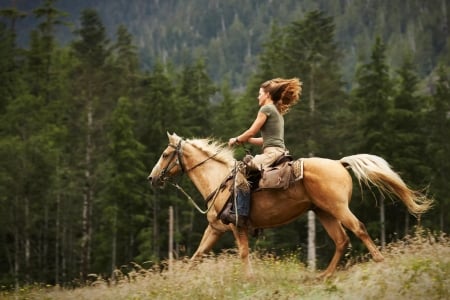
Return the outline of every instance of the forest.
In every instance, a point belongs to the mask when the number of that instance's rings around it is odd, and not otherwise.
[[[167,131],[187,138],[210,137],[223,142],[239,134],[250,125],[257,112],[257,96],[260,83],[273,77],[299,77],[303,83],[302,99],[285,117],[286,144],[294,157],[320,156],[335,159],[358,153],[370,153],[384,157],[409,185],[434,199],[434,207],[418,220],[409,214],[397,199],[383,199],[376,190],[364,189],[355,184],[351,209],[366,226],[371,236],[381,245],[411,234],[418,225],[432,232],[448,233],[450,229],[450,188],[447,182],[450,170],[450,91],[449,6],[447,1],[349,1],[249,1],[157,1],[69,1],[45,0],[39,1],[0,1],[0,206],[0,286],[7,289],[37,282],[71,287],[85,284],[92,272],[109,278],[118,268],[125,273],[133,262],[149,267],[168,258],[168,210],[173,206],[175,223],[174,255],[179,260],[195,251],[207,222],[179,191],[168,187],[163,190],[153,190],[145,179],[167,144]],[[252,240],[252,249],[276,253],[296,251],[302,261],[306,258],[307,220],[302,217],[288,225],[264,231],[263,237]],[[333,253],[333,243],[318,224],[316,242],[318,268],[325,266]],[[203,200],[187,177],[180,177],[178,182],[201,205]],[[231,233],[217,244],[214,251],[235,247]],[[246,145],[235,149],[237,160],[247,152],[257,153],[261,150]],[[352,256],[367,253],[363,245],[352,237]]]

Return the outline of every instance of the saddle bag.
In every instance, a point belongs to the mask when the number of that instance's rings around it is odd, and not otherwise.
[[[259,189],[287,189],[292,182],[294,182],[295,177],[292,170],[292,161],[288,161],[273,167],[269,167],[262,170],[261,174],[261,178],[259,182]]]

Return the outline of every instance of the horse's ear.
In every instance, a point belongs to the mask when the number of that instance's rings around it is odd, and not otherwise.
[[[177,143],[180,138],[176,133],[170,134],[168,131],[167,133],[167,137],[168,135],[169,142],[173,143]]]

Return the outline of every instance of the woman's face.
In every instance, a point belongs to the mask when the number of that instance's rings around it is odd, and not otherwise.
[[[263,88],[260,88],[258,97],[259,105],[260,106],[267,104],[268,100],[270,100],[270,97],[268,92],[265,92]]]

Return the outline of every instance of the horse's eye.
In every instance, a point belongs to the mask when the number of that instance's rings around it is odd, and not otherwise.
[[[165,159],[169,157],[169,155],[173,153],[174,152],[163,152],[162,157]]]

